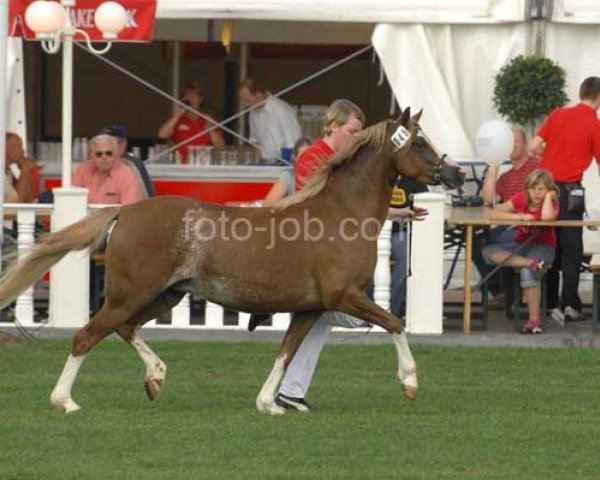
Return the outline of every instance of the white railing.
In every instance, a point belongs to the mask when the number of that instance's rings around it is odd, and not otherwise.
[[[4,206],[5,217],[11,217],[16,213],[17,229],[17,246],[18,258],[23,258],[29,251],[33,245],[35,240],[34,236],[36,215],[43,214],[47,220],[53,209],[53,205],[41,204],[32,204],[6,203]],[[27,289],[16,299],[15,310],[15,316],[23,326],[34,326],[34,288],[32,286]]]
[[[231,325],[226,325],[225,310],[220,306],[210,302],[206,303],[204,318],[202,324],[193,324],[192,320],[189,295],[186,295],[179,304],[172,309],[171,322],[167,324],[157,323],[155,319],[145,325],[158,328],[189,328],[223,330],[246,330],[250,315],[240,311],[235,322]],[[7,215],[16,213],[18,233],[17,239],[18,257],[23,258],[31,248],[35,241],[34,233],[36,216],[49,219],[54,205],[38,204],[7,204],[3,205]],[[391,221],[386,221],[378,241],[378,256],[374,279],[374,294],[376,302],[384,308],[389,310],[390,292],[390,274],[389,267],[391,247]],[[40,325],[34,321],[34,290],[31,286],[16,299],[15,315],[20,324],[27,327]],[[260,326],[262,330],[282,331],[286,330],[290,321],[290,313],[278,313],[273,316],[272,326]],[[99,205],[91,205],[90,210],[104,207]],[[82,285],[81,288],[88,288],[88,285]],[[338,326],[338,330],[346,330]]]

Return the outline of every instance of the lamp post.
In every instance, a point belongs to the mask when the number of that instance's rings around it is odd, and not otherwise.
[[[72,144],[72,100],[73,78],[73,37],[77,34],[81,34],[84,38],[88,48],[96,53],[101,54],[108,52],[112,45],[110,41],[116,39],[118,34],[124,27],[126,23],[126,13],[124,8],[119,4],[113,1],[108,1],[100,5],[96,10],[94,18],[96,26],[103,34],[104,39],[109,41],[103,49],[94,48],[87,32],[74,28],[71,22],[71,12],[76,0],[61,0],[61,3],[47,0],[37,0],[28,7],[25,14],[25,22],[41,42],[42,48],[46,53],[55,54],[60,50],[61,42],[63,47],[62,88],[62,185],[65,189],[71,186]]]
[[[47,0],[37,0],[30,4],[25,13],[25,23],[35,34],[37,40],[41,40],[41,46],[46,53],[56,54],[63,46],[62,86],[62,187],[54,190],[54,210],[52,220],[52,230],[56,231],[78,221],[87,215],[87,189],[73,187],[71,183],[72,165],[72,116],[73,82],[73,37],[78,34],[82,35],[88,48],[98,54],[106,53],[111,47],[111,42],[124,27],[127,19],[125,9],[119,4],[113,1],[104,2],[95,11],[94,20],[97,28],[102,32],[104,40],[109,41],[103,49],[94,48],[88,33],[73,26],[71,22],[71,14],[76,1],[72,0],[51,1]],[[51,269],[49,322],[56,327],[82,327],[89,319],[89,257],[81,252],[72,252]]]

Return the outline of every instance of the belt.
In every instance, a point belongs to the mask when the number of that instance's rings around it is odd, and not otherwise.
[[[580,186],[581,186],[581,180],[578,181],[572,182],[565,182],[555,181],[556,185],[560,187]]]

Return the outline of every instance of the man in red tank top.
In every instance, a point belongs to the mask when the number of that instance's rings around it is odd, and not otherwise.
[[[581,102],[574,106],[559,108],[552,111],[536,135],[530,142],[530,149],[533,153],[543,156],[539,167],[550,171],[560,190],[559,201],[560,210],[558,218],[562,220],[582,220],[584,210],[576,211],[568,208],[569,191],[578,190],[582,192],[581,181],[584,173],[594,157],[600,168],[600,122],[597,116],[597,111],[600,106],[600,77],[588,77],[581,84],[579,94]],[[560,323],[578,320],[581,316],[581,302],[578,292],[580,264],[583,251],[583,242],[582,227],[556,227],[557,247],[555,263],[548,276],[548,307],[552,309],[552,317]],[[559,271],[562,272],[562,292],[559,303],[558,295],[559,285]]]

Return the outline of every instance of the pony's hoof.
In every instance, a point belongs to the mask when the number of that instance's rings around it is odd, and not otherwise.
[[[256,406],[259,412],[271,415],[282,415],[286,413],[285,408],[279,406],[274,402],[265,402],[257,399]]]
[[[164,381],[161,379],[150,379],[145,380],[144,386],[147,397],[152,401],[161,391]]]
[[[403,386],[404,394],[409,400],[415,400],[417,395],[417,390],[414,388],[405,386],[404,388]]]
[[[417,395],[417,374],[416,369],[412,369],[404,372],[400,371],[398,373],[398,377],[405,396],[411,400],[415,400]]]
[[[52,405],[60,412],[67,413],[74,413],[82,410],[82,407],[75,402],[71,398],[57,397],[53,395],[50,400]]]

